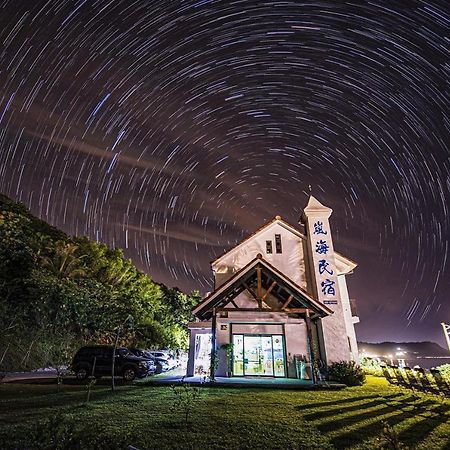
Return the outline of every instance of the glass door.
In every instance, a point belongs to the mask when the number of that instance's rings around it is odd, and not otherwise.
[[[283,335],[233,335],[233,376],[268,376],[285,377],[285,372]]]
[[[244,348],[245,352],[244,359],[244,365],[245,375],[251,375],[262,376],[264,375],[273,376],[273,366],[271,342],[271,336],[264,336],[244,335]]]
[[[233,335],[233,376],[244,376],[244,346],[243,335]]]
[[[283,335],[271,335],[272,341],[273,357],[274,363],[274,376],[284,377],[285,375],[284,349],[283,342]]]

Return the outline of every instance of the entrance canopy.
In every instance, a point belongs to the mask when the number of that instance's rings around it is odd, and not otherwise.
[[[193,311],[195,316],[202,320],[209,320],[214,314],[214,310],[218,309],[231,311],[280,312],[305,315],[312,317],[323,317],[332,314],[332,310],[316,300],[307,292],[265,260],[259,254],[250,263],[237,272],[226,282],[205,298]],[[234,299],[245,290],[255,302],[255,308],[239,308]]]

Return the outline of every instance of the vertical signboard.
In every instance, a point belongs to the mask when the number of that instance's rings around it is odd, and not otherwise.
[[[325,342],[327,362],[349,360],[350,353],[343,309],[339,289],[332,237],[329,221],[332,210],[321,203],[311,196],[307,206],[304,211],[305,221],[307,231],[312,277],[315,284],[317,299],[332,310],[333,314],[322,320],[323,338]]]

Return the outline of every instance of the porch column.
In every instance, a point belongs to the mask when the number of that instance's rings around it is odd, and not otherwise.
[[[217,324],[216,315],[216,308],[213,308],[212,322],[211,331],[212,336],[211,341],[211,356],[210,375],[210,379],[213,380],[215,379],[216,354],[216,322]]]

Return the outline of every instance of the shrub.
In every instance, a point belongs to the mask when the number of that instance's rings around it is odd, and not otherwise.
[[[379,440],[381,444],[380,449],[404,450],[408,450],[408,447],[401,443],[398,435],[397,431],[386,422],[383,422],[383,429],[381,438]]]
[[[41,450],[86,450],[90,449],[103,450],[107,450],[135,448],[129,444],[133,442],[133,434],[136,434],[133,429],[129,427],[125,430],[120,430],[120,434],[111,434],[110,430],[96,428],[94,429],[84,429],[76,426],[76,418],[61,413],[57,413],[42,421],[36,424],[29,430],[16,436],[18,438],[7,448],[15,448]]]
[[[189,417],[197,401],[200,397],[200,388],[192,386],[186,383],[181,383],[183,384],[177,386],[173,385],[171,386],[174,397],[174,403],[171,408],[174,413],[178,410],[183,413],[185,426],[187,427],[189,423]]]
[[[330,380],[346,384],[348,386],[361,386],[365,381],[365,375],[361,367],[353,362],[342,361],[333,363],[328,367],[328,376]]]
[[[439,370],[443,378],[446,379],[447,382],[450,382],[450,364],[444,364],[437,367],[435,368]]]
[[[361,362],[360,364],[363,371],[366,375],[371,375],[381,377],[383,377],[383,372],[381,363],[379,359],[377,358],[367,357],[363,357],[361,358]]]

